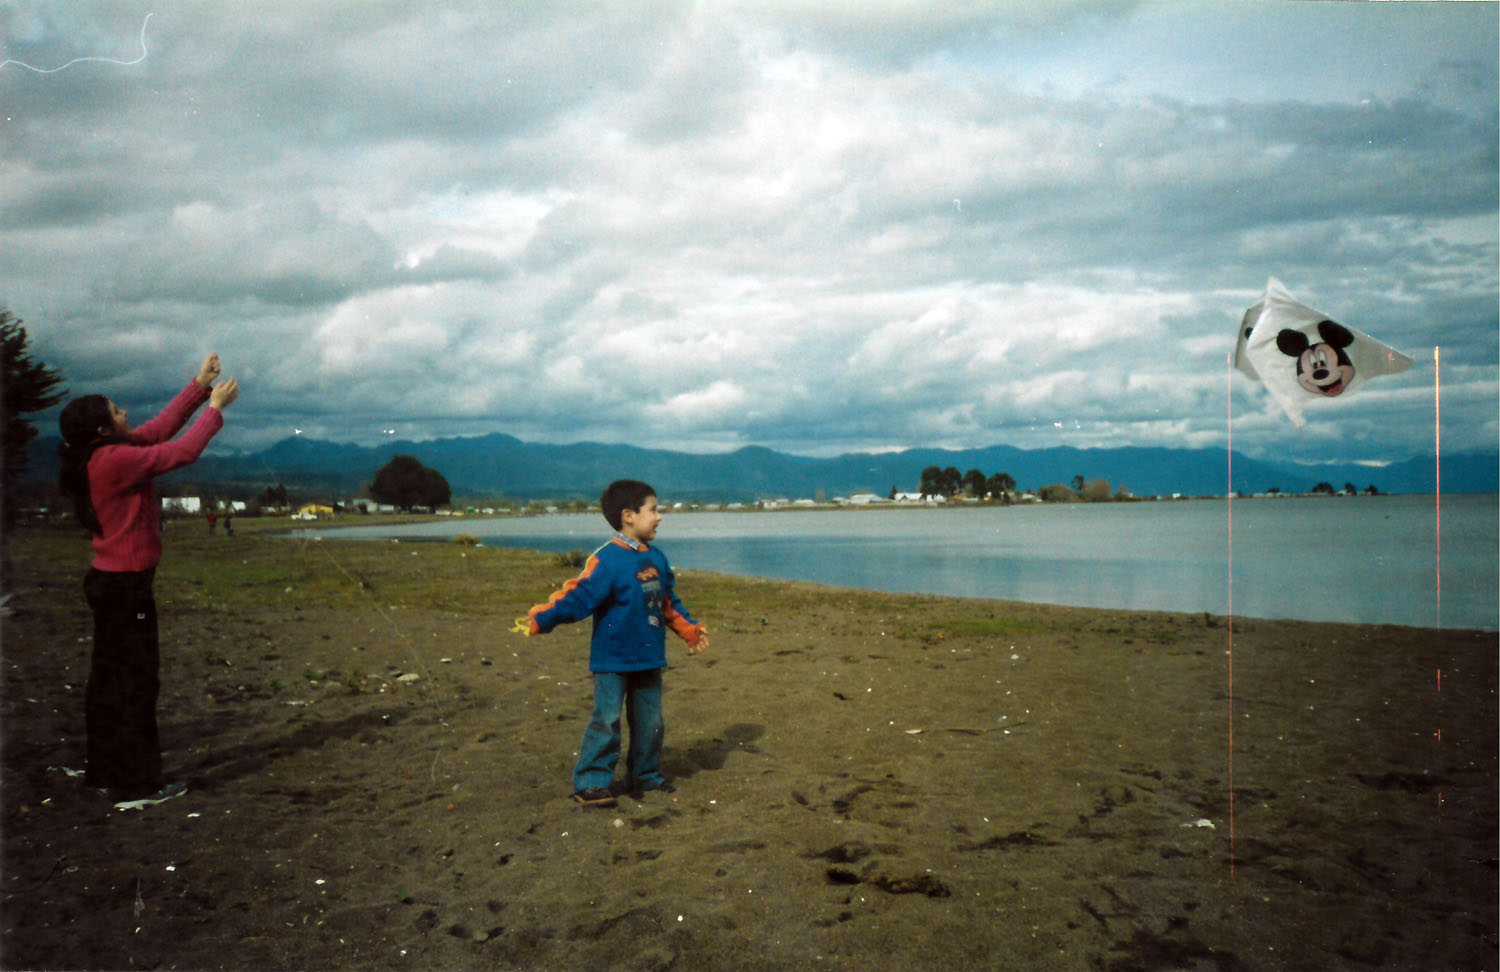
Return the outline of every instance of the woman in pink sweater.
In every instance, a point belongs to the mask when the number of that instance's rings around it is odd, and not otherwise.
[[[238,384],[232,377],[214,386],[221,370],[217,353],[206,357],[198,373],[157,417],[132,431],[125,412],[103,395],[87,395],[72,401],[61,411],[61,487],[73,500],[78,518],[93,536],[95,556],[83,583],[94,618],[94,647],[86,692],[87,782],[108,789],[116,800],[154,803],[184,793],[186,785],[163,780],[156,717],[159,676],[158,626],[152,584],[162,550],[158,502],[151,484],[152,478],[194,462],[223,423],[222,411],[238,397]],[[171,439],[206,400],[209,406],[185,435]]]

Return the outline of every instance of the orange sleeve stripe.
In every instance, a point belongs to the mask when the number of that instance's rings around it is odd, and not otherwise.
[[[579,575],[565,583],[563,587],[552,595],[546,602],[534,606],[526,613],[531,622],[533,634],[538,631],[538,625],[536,621],[536,615],[550,609],[569,594],[581,583],[589,577],[599,564],[598,556],[590,555]]]

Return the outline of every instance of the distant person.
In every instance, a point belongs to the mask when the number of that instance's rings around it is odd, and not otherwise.
[[[221,370],[217,353],[206,357],[197,374],[157,417],[132,431],[125,412],[103,395],[87,395],[71,401],[61,412],[60,485],[73,501],[78,518],[93,536],[94,560],[84,579],[84,591],[94,618],[94,643],[86,694],[87,757],[86,780],[90,785],[107,789],[114,800],[155,804],[187,791],[184,784],[164,781],[156,718],[159,677],[158,624],[152,586],[162,549],[158,502],[151,484],[152,478],[194,462],[223,424],[222,411],[237,398],[240,389],[233,377],[214,386]],[[210,405],[184,436],[171,440],[204,401]]]
[[[207,516],[208,531],[210,535],[214,534],[217,521],[217,516],[210,512]]]
[[[233,519],[232,514],[226,514],[224,521],[224,528],[227,536],[233,536],[234,534],[232,522]]]
[[[573,799],[586,806],[603,807],[615,805],[612,783],[621,748],[621,714],[623,706],[631,730],[624,791],[639,794],[650,790],[676,791],[659,766],[664,737],[662,711],[663,671],[666,667],[665,632],[668,627],[687,642],[690,656],[706,650],[710,643],[704,626],[691,618],[674,592],[674,575],[663,552],[650,546],[662,518],[654,490],[642,481],[622,480],[609,484],[601,498],[602,513],[616,534],[588,558],[581,573],[543,604],[531,608],[521,627],[528,634],[545,634],[561,624],[594,617],[589,666],[595,683],[593,708],[573,774]]]

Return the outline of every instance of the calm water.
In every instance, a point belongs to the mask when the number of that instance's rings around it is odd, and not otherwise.
[[[694,569],[888,591],[996,598],[1080,606],[1234,614],[1251,617],[1495,629],[1500,611],[1500,582],[1497,578],[1497,497],[1466,495],[1441,498],[1408,496],[1025,506],[998,508],[839,510],[772,513],[666,513],[657,540],[678,572]],[[302,535],[379,538],[447,537],[469,532],[485,543],[560,552],[597,547],[611,532],[599,514],[592,513],[302,531]]]

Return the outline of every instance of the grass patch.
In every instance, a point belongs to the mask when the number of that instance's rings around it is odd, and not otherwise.
[[[1050,626],[1036,619],[1001,617],[964,617],[942,620],[938,626],[951,637],[968,637],[997,638],[1036,634],[1050,629]]]

